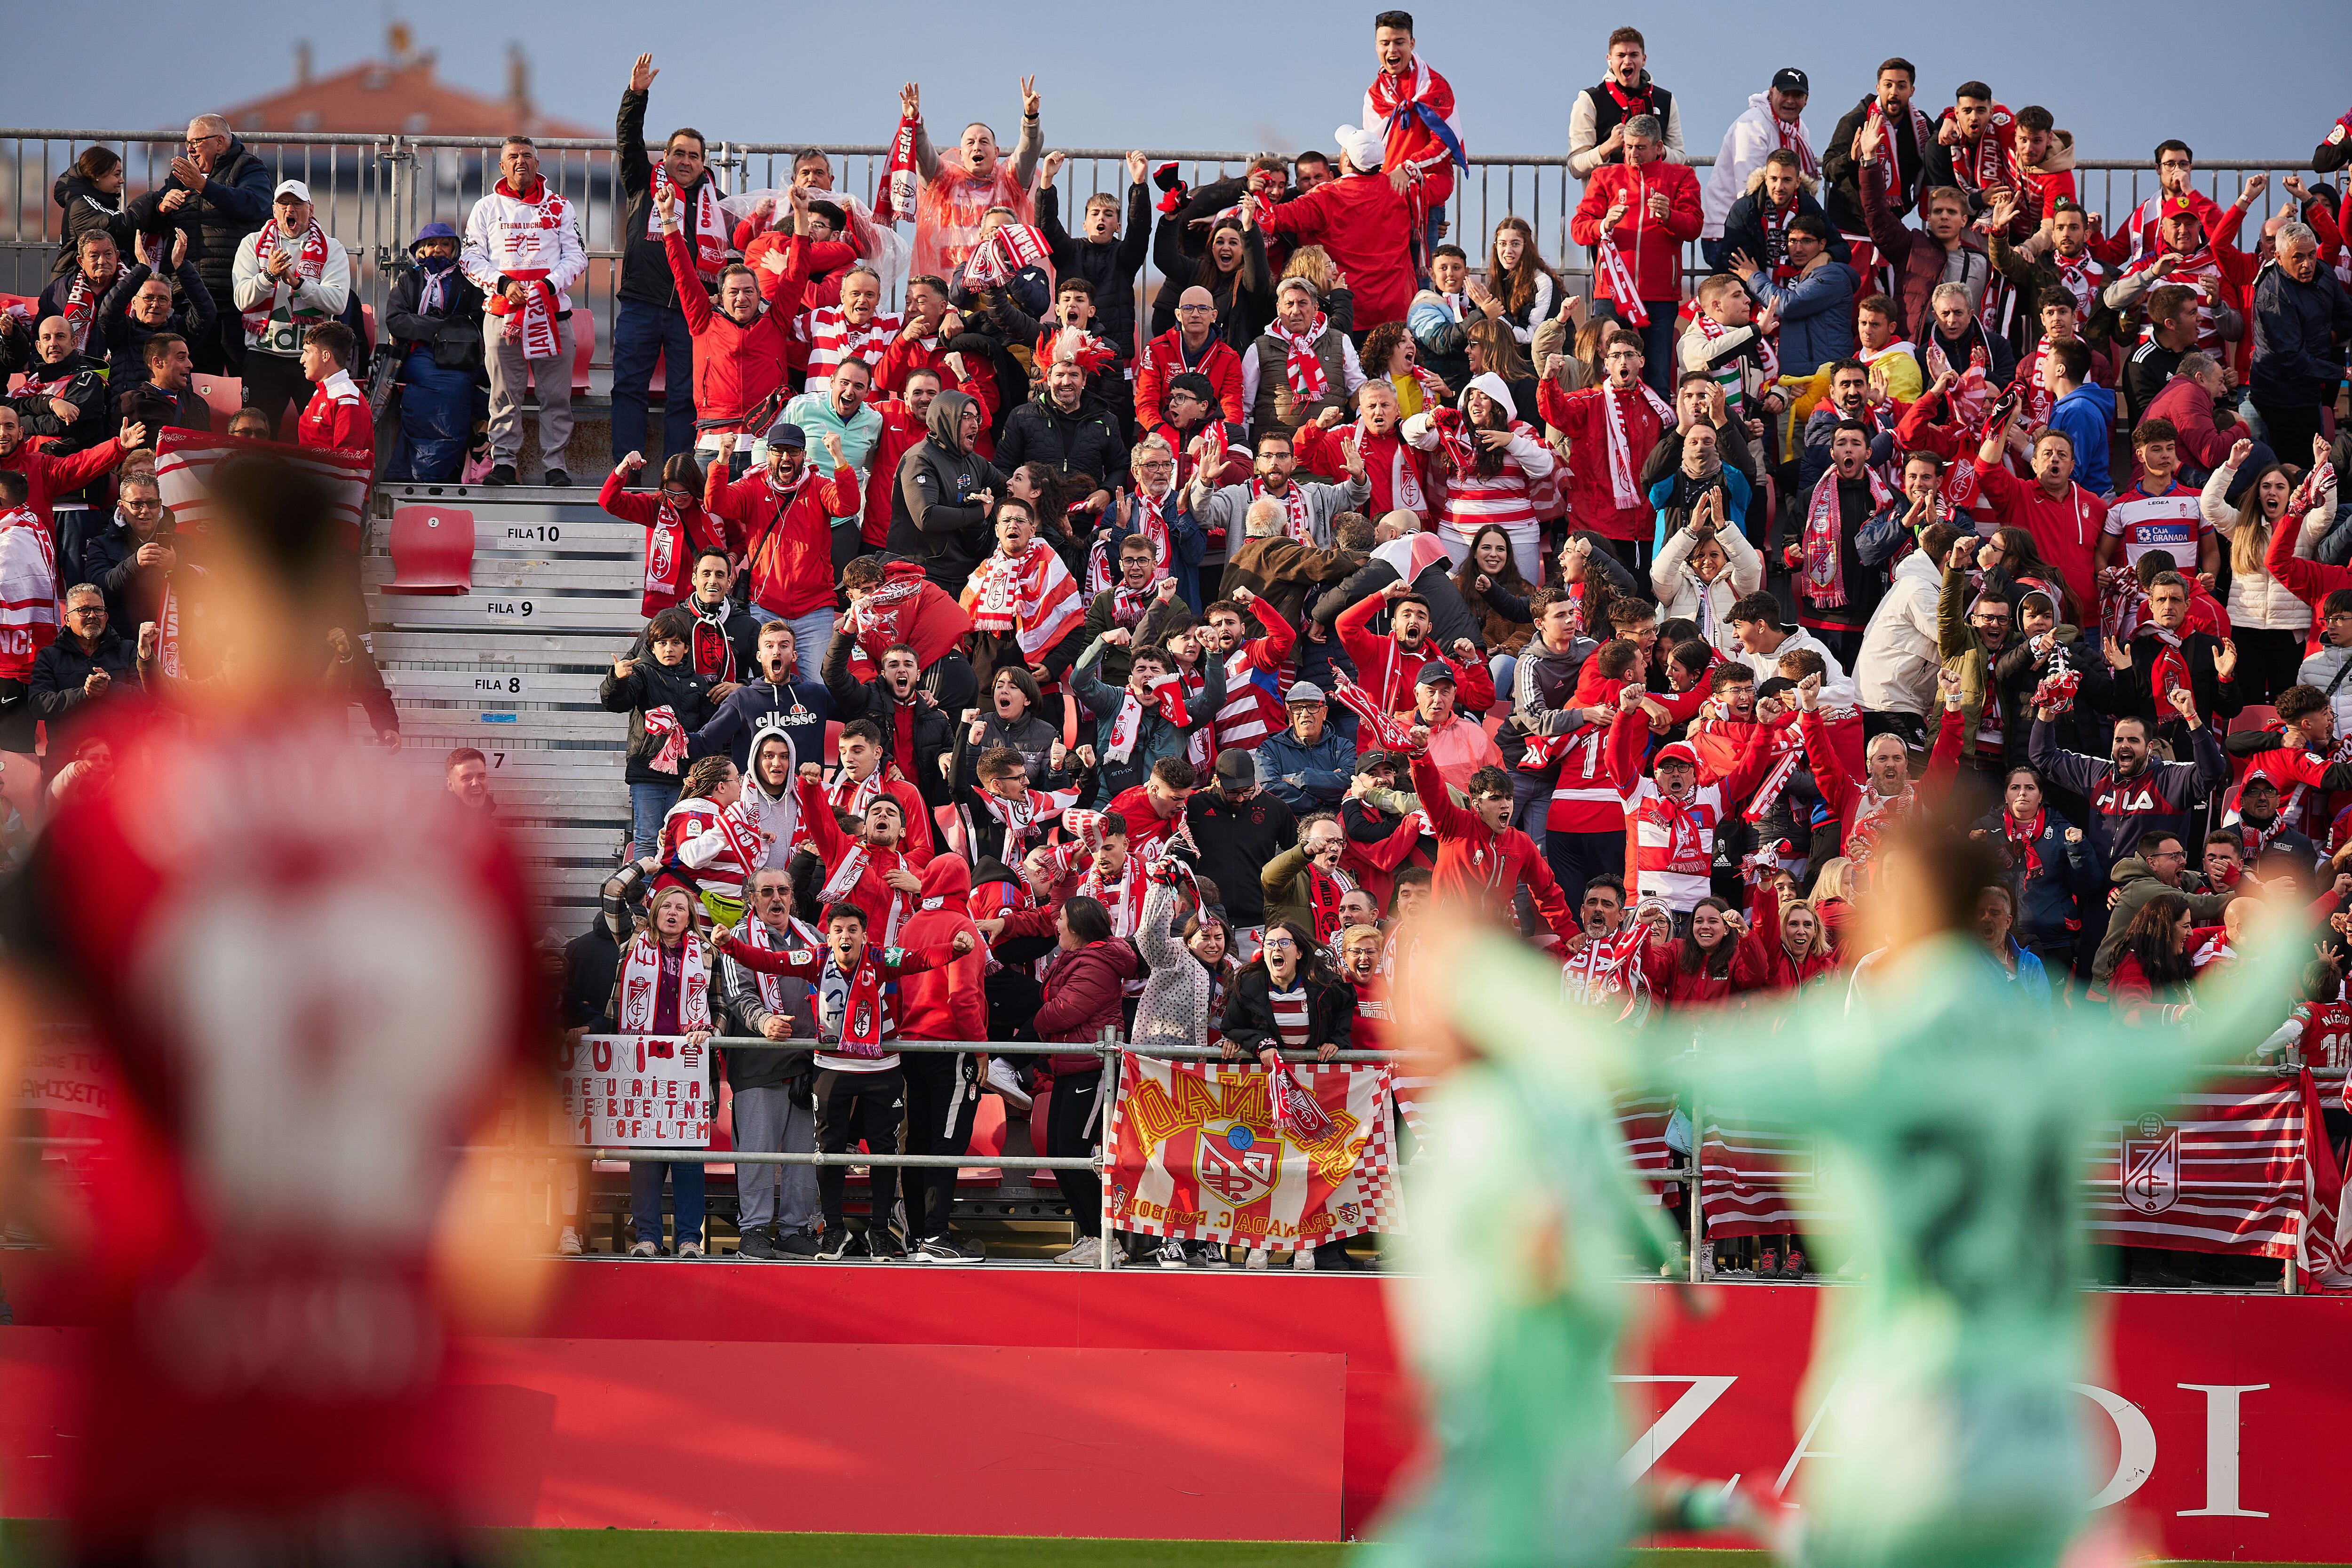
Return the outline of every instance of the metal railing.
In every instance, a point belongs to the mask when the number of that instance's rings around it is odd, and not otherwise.
[[[382,134],[239,133],[278,178],[301,178],[312,188],[320,222],[351,253],[355,291],[381,313],[397,259],[420,226],[440,220],[462,232],[467,216],[497,178],[498,138]],[[53,182],[89,145],[109,145],[122,155],[131,173],[126,199],[159,185],[182,147],[178,135],[147,131],[0,128],[0,185],[12,200],[0,241],[0,291],[34,294],[47,282],[58,252],[62,215],[50,197]],[[1446,207],[1451,237],[1483,267],[1487,239],[1505,215],[1527,220],[1543,253],[1580,289],[1587,271],[1567,231],[1582,183],[1569,174],[1565,154],[1479,154],[1472,158]],[[544,175],[576,205],[591,267],[573,298],[597,318],[597,366],[607,373],[623,249],[613,144],[603,140],[541,138],[536,142]],[[870,201],[887,163],[887,145],[714,142],[709,146],[710,164],[728,195],[788,185],[793,158],[812,146],[833,161],[835,188]],[[2158,187],[2152,163],[2086,159],[2074,166],[2078,192],[2109,226]],[[1087,197],[1099,192],[1119,196],[1124,223],[1125,148],[1070,148],[1057,182],[1065,226],[1075,225]],[[2226,206],[2248,174],[2308,169],[2306,160],[2236,159],[2208,163],[2198,170],[2195,182]],[[1242,174],[1255,153],[1146,149],[1153,164],[1174,160],[1193,187]],[[1147,304],[1160,280],[1148,252],[1139,284]],[[2259,209],[2266,220],[2280,193],[2274,179]],[[1686,248],[1686,265],[1703,270],[1695,244]],[[1715,160],[1700,153],[1690,163],[1704,172]]]

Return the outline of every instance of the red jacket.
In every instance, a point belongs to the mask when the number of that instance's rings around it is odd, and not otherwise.
[[[2142,414],[2142,420],[2159,417],[2168,420],[2178,432],[2177,450],[2183,464],[2209,469],[2223,465],[2233,443],[2215,426],[2212,395],[2190,377],[2176,374],[2162,387]],[[2297,530],[2287,530],[2290,540]]]
[[[900,894],[885,880],[886,872],[899,868],[920,875],[928,867],[904,849],[908,844],[929,841],[922,818],[908,818],[907,832],[898,849],[871,848],[860,876],[843,900],[856,905],[866,916],[868,939],[878,946],[907,945],[903,924],[918,911],[922,894]],[[853,846],[853,839],[839,826],[824,786],[798,776],[793,782],[800,821],[807,831],[820,868],[820,879],[828,879]],[[896,900],[904,900],[901,925],[894,935],[889,929],[888,915]],[[821,924],[822,910],[811,924]]]
[[[2037,479],[2020,479],[2001,462],[1988,464],[1979,458],[1972,459],[1980,484],[1998,524],[2021,527],[2031,535],[2042,557],[2058,572],[2074,604],[2071,618],[2080,622],[2096,616],[2095,552],[2104,530],[2107,504],[2075,482],[2060,497],[2052,499]],[[2297,530],[2284,530],[2291,539]]]
[[[1749,925],[1739,940],[1747,954],[1746,968],[1756,978],[1753,988],[1775,992],[1792,991],[1809,984],[1822,975],[1838,972],[1838,961],[1833,949],[1801,958],[1791,958],[1780,936],[1780,902],[1776,886],[1769,878],[1755,888],[1749,913]]]
[[[793,492],[781,497],[771,485],[766,468],[755,468],[730,485],[725,462],[714,462],[707,472],[705,509],[733,524],[733,535],[751,557],[752,601],[774,614],[790,619],[833,604],[835,587],[831,555],[831,517],[856,512],[859,496],[855,470],[843,465],[829,478],[809,468]]]
[[[918,913],[901,929],[900,943],[910,948],[949,950],[957,931],[970,931],[973,940],[972,950],[939,968],[900,979],[900,1033],[910,1038],[938,1040],[987,1040],[988,1011],[983,988],[989,959],[988,943],[966,908],[971,887],[969,868],[960,856],[944,854],[934,857],[922,870],[923,887]]]
[[[1680,942],[1652,940],[1642,951],[1643,973],[1653,996],[1668,1008],[1717,1005],[1742,993],[1765,987],[1769,981],[1758,952],[1746,937],[1733,937],[1727,975],[1712,975],[1704,968],[1696,973],[1685,973],[1680,963]]]
[[[1286,236],[1301,244],[1320,244],[1349,280],[1354,302],[1354,330],[1360,333],[1389,321],[1404,320],[1416,286],[1411,247],[1416,214],[1405,196],[1392,189],[1386,173],[1351,174],[1271,208],[1263,224],[1267,236]]]
[[[1124,1031],[1124,985],[1140,971],[1141,962],[1130,942],[1114,937],[1061,953],[1043,980],[1043,999],[1034,1016],[1034,1026],[1041,1040],[1092,1043],[1106,1029]],[[1098,1070],[1101,1059],[1089,1053],[1051,1056],[1048,1062],[1056,1076],[1068,1077]]]
[[[839,303],[842,273],[860,257],[856,245],[840,241],[801,241],[805,280],[799,300],[799,308],[818,308]],[[733,237],[744,265],[759,269],[762,259],[771,251],[788,251],[797,237],[777,228],[755,233],[749,219],[737,225]],[[787,254],[788,270],[793,263]]]
[[[1179,328],[1172,328],[1146,342],[1134,365],[1134,412],[1139,434],[1160,434],[1181,457],[1187,444],[1165,417],[1163,405],[1168,381],[1188,370],[1206,375],[1213,386],[1224,420],[1240,424],[1247,419],[1243,395],[1243,367],[1237,353],[1221,339],[1211,336],[1196,364],[1186,364]]]
[[[1642,466],[1659,438],[1664,424],[1639,387],[1618,394],[1604,385],[1563,394],[1553,380],[1545,377],[1538,384],[1538,407],[1542,419],[1569,436],[1575,457],[1567,483],[1574,526],[1612,540],[1650,540],[1655,518],[1639,478]],[[1608,459],[1608,417],[1602,398],[1617,396],[1625,424],[1635,495],[1633,506],[1621,509],[1615,500]]]
[[[648,535],[641,612],[648,619],[686,598],[691,593],[691,569],[695,558],[704,548],[730,551],[730,542],[725,524],[698,504],[688,503],[678,519],[685,537],[666,550],[654,531],[664,506],[659,491],[632,491],[625,489],[623,473],[617,468],[605,479],[598,497],[598,507],[615,517],[647,528]]]
[[[113,437],[67,458],[58,458],[22,441],[0,460],[0,468],[25,474],[28,490],[26,505],[54,534],[53,500],[57,495],[73,493],[118,465],[125,454],[118,437]]]
[[[1507,826],[1496,834],[1474,811],[1454,805],[1441,776],[1426,753],[1412,756],[1411,766],[1414,792],[1440,842],[1433,881],[1433,896],[1441,902],[1456,900],[1507,921],[1517,888],[1526,885],[1540,919],[1565,943],[1580,929],[1542,853],[1522,831]]]
[[[319,386],[298,423],[298,444],[303,447],[337,448],[366,454],[372,460],[373,453],[373,416],[368,399],[345,373],[339,373]]]
[[[1418,651],[1406,649],[1391,637],[1374,636],[1368,625],[1388,604],[1380,594],[1370,594],[1340,613],[1334,625],[1343,649],[1359,668],[1360,684],[1388,712],[1401,712],[1414,707],[1414,689],[1422,668],[1433,658],[1454,672],[1457,689],[1456,710],[1466,716],[1483,714],[1493,706],[1496,693],[1485,659],[1475,658],[1458,663],[1447,657],[1432,638],[1424,637]],[[1375,748],[1368,726],[1360,730],[1359,752]]]
[[[1864,775],[1851,774],[1819,711],[1803,711],[1798,720],[1808,760],[1824,805],[1839,819],[1840,852],[1858,860],[1869,852],[1870,841],[1854,842],[1857,827],[1864,826],[1862,813],[1875,799]],[[1962,709],[1946,706],[1925,773],[1909,793],[1921,809],[1941,799],[1956,778],[1965,729]],[[1868,825],[1872,836],[1887,823],[1877,820],[1882,811]],[[1908,805],[1892,809],[1906,813],[1915,808]]]
[[[1631,273],[1643,300],[1680,302],[1682,247],[1697,237],[1705,221],[1698,183],[1690,167],[1661,159],[1646,164],[1605,163],[1593,170],[1570,226],[1571,241],[1589,247],[1612,244]],[[1593,291],[1599,300],[1617,297],[1607,270],[1596,268]],[[1664,193],[1670,205],[1664,219],[1651,216],[1647,196]],[[1614,229],[1603,231],[1602,220],[1622,197],[1627,207]]]
[[[682,233],[665,235],[665,250],[693,342],[692,394],[700,419],[726,419],[737,426],[783,385],[790,323],[801,307],[806,274],[805,247],[796,238],[784,247],[785,269],[780,277],[756,266],[752,270],[769,308],[746,327],[716,310],[700,285],[694,259]]]

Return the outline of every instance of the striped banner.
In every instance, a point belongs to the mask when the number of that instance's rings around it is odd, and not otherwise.
[[[2093,1244],[2295,1258],[2303,1243],[2306,1201],[2306,1073],[2258,1089],[2227,1079],[2172,1098],[2160,1112],[2096,1123],[2085,1151],[2084,1208]]]
[[[1821,1218],[1815,1142],[1811,1136],[1751,1118],[1727,1122],[1703,1105],[1706,1120],[1698,1152],[1700,1211],[1707,1236],[1721,1237],[1818,1230]]]
[[[215,517],[210,478],[218,463],[233,456],[265,457],[308,473],[327,487],[332,499],[332,512],[356,547],[372,477],[371,459],[364,454],[339,449],[234,439],[226,436],[168,426],[158,433],[156,474],[162,500],[171,510],[180,534],[199,534],[209,530]]]

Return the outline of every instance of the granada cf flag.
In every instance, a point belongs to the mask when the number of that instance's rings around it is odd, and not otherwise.
[[[1393,1162],[1392,1068],[1386,1065],[1301,1064],[1296,1077],[1322,1110],[1324,1125],[1304,1139],[1277,1127],[1265,1072],[1255,1067],[1157,1060],[1128,1053],[1122,1058],[1120,1087],[1108,1136],[1114,1157],[1108,1195],[1115,1226],[1148,1234],[1287,1250],[1337,1241],[1366,1232],[1402,1232],[1404,1214]]]
[[[302,470],[329,489],[335,520],[346,529],[354,549],[359,538],[372,471],[369,456],[338,449],[234,439],[226,436],[168,426],[156,434],[156,473],[162,501],[170,508],[181,533],[201,533],[208,530],[213,507],[211,476],[217,464],[237,456],[265,456]]]
[[[1701,1211],[1707,1234],[1717,1237],[1769,1235],[1821,1229],[1822,1213],[1816,1178],[1816,1144],[1810,1136],[1787,1131],[1761,1119],[1722,1120],[1701,1101],[1706,1122],[1699,1151]]]
[[[2085,1213],[2094,1244],[2296,1258],[2303,1242],[2306,1205],[2306,1091],[2302,1079],[2266,1080],[2235,1077],[2214,1080],[2144,1115],[2099,1125],[2086,1152]]]

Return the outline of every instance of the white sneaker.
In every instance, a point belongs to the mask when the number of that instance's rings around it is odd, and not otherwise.
[[[1184,1243],[1180,1238],[1169,1237],[1159,1247],[1155,1256],[1160,1266],[1164,1268],[1182,1269],[1188,1266],[1188,1257]]]
[[[1269,1266],[1269,1253],[1265,1248],[1251,1247],[1246,1250],[1244,1267],[1246,1270],[1265,1270]]]
[[[699,1243],[688,1241],[679,1245],[676,1250],[676,1257],[681,1260],[691,1259],[699,1259],[705,1257],[705,1249]]]
[[[1033,1098],[1021,1085],[1016,1069],[1002,1057],[992,1057],[990,1060],[985,1085],[1018,1109],[1025,1110],[1033,1107]]]
[[[564,1257],[579,1257],[584,1253],[584,1245],[582,1237],[574,1227],[567,1226],[562,1229],[558,1244],[558,1254]]]
[[[655,1244],[648,1240],[638,1240],[629,1249],[628,1257],[650,1258],[657,1256],[657,1249]]]
[[[1231,1269],[1231,1261],[1224,1245],[1217,1243],[1197,1243],[1195,1256],[1207,1267],[1213,1269]]]
[[[1317,1267],[1315,1252],[1311,1247],[1301,1248],[1292,1255],[1291,1267],[1294,1271],[1314,1271]]]
[[[1098,1268],[1102,1258],[1102,1243],[1099,1237],[1084,1237],[1076,1246],[1055,1259],[1057,1263],[1081,1268]]]

